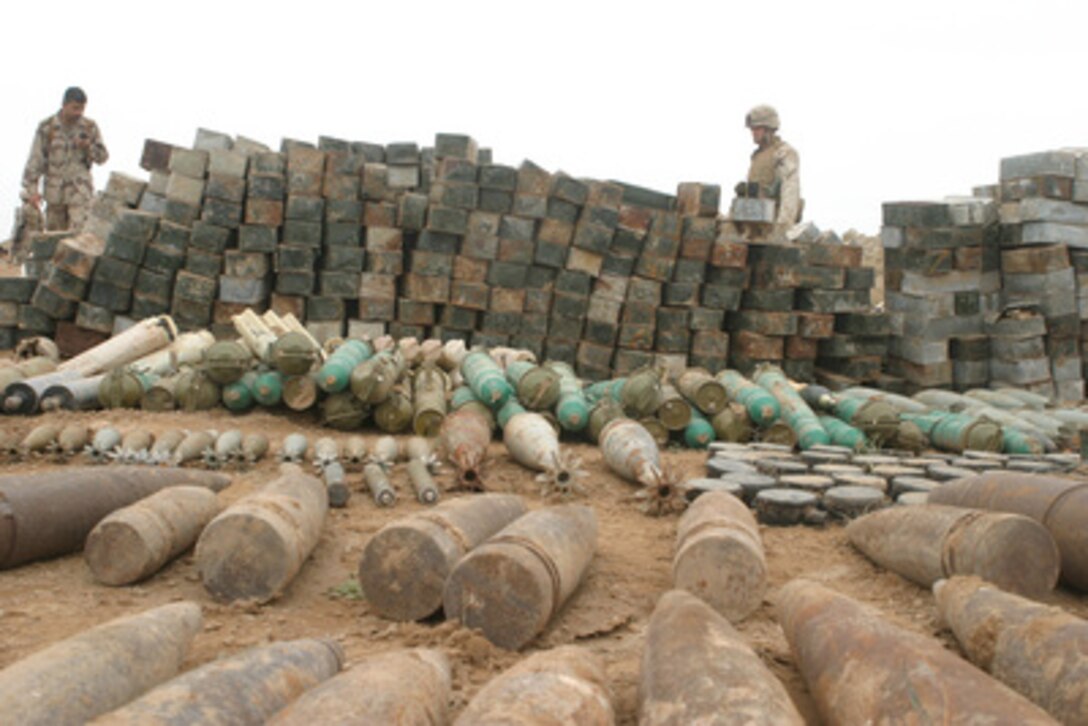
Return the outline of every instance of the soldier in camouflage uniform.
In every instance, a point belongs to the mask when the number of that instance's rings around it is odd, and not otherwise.
[[[39,210],[43,196],[46,203],[45,226],[48,230],[81,229],[88,215],[94,191],[91,170],[92,164],[103,164],[109,156],[96,123],[83,115],[87,99],[81,88],[73,87],[66,89],[60,111],[39,124],[24,172],[22,196],[26,205]],[[44,176],[44,195],[39,189],[39,182]]]
[[[803,205],[800,194],[799,167],[799,157],[796,151],[778,136],[779,118],[775,109],[765,104],[752,109],[746,117],[746,126],[751,129],[753,140],[758,147],[752,156],[747,182],[758,184],[761,198],[774,198],[777,202],[775,224],[787,229],[800,221]]]

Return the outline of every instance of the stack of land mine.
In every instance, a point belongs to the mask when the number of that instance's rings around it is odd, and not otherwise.
[[[717,370],[730,364],[744,368],[765,360],[790,363],[792,375],[810,380],[817,357],[831,365],[856,356],[837,339],[852,329],[830,315],[867,311],[870,271],[860,269],[860,250],[821,238],[798,249],[748,245],[719,214],[720,188],[696,183],[681,184],[675,197],[620,183],[578,179],[524,162],[518,168],[492,163],[490,153],[464,135],[438,134],[433,149],[406,142],[381,146],[322,137],[317,146],[286,140],[278,153],[252,141],[200,130],[192,150],[147,140],[141,164],[151,174],[148,182],[113,174],[82,236],[49,235],[35,243],[28,268],[41,284],[5,281],[0,288],[0,328],[8,339],[44,333],[85,346],[113,333],[116,322],[169,312],[182,329],[209,328],[218,335],[231,335],[230,319],[245,308],[295,314],[320,341],[343,335],[460,338],[472,345],[509,345],[572,364],[585,378],[598,379],[654,364],[675,370],[684,362]],[[731,359],[730,341],[741,339]]]

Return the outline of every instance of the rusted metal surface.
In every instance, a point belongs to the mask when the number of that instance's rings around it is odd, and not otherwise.
[[[1045,595],[1057,584],[1060,567],[1059,552],[1051,536],[1042,526],[1025,516],[938,505],[926,505],[915,507],[893,507],[868,514],[853,521],[847,526],[847,534],[852,544],[873,561],[927,588],[939,579],[956,574],[975,574],[1012,591],[1034,596]]]
[[[451,677],[449,661],[441,651],[425,649],[411,649],[367,656],[342,673],[307,691],[267,722],[271,726],[306,726],[363,723],[397,726],[444,724],[448,722],[448,702],[450,697]]]
[[[525,513],[527,509],[522,497],[509,494],[483,494],[449,500],[434,508],[390,523],[373,536],[367,544],[358,569],[359,580],[369,603],[381,616],[396,620],[417,620],[430,616],[441,607],[444,584],[457,562],[475,547]]]
[[[45,648],[0,670],[0,712],[3,722],[28,726],[83,723],[121,706],[177,674],[202,623],[201,608],[193,602],[179,602],[158,607],[101,624]]]
[[[597,520],[592,508],[580,505],[561,505],[533,511],[510,524],[459,562],[447,580],[443,596],[443,607],[447,618],[459,621],[467,627],[480,630],[489,641],[502,648],[517,650],[527,644],[543,630],[578,586],[596,550],[597,536]]]
[[[1045,605],[1004,591],[976,577],[955,577],[935,583],[934,592],[938,610],[943,621],[948,624],[971,661],[1034,702],[1064,724],[1088,723],[1088,623],[1056,607]]]
[[[455,722],[455,726],[498,726],[502,724],[542,725],[547,724],[577,724],[581,726],[611,726],[615,719],[603,664],[591,651],[575,646],[562,646],[551,650],[535,653],[495,678],[479,691]]]
[[[343,662],[343,652],[335,642],[321,638],[279,642],[253,648],[229,657],[219,659],[187,672],[156,688],[119,709],[103,716],[97,723],[108,725],[229,724],[262,723],[306,691],[337,674]]]
[[[91,529],[106,515],[166,487],[188,484],[202,486],[218,491],[231,483],[228,477],[211,473],[168,468],[154,469],[143,467],[113,466],[108,468],[94,467],[69,467],[62,470],[0,476],[0,570],[38,560],[79,551]]]
[[[799,726],[805,723],[786,690],[739,633],[722,616],[700,599],[683,590],[672,590],[661,596],[648,624],[639,685],[639,723],[643,726],[685,726],[692,724]]]
[[[240,500],[218,515],[203,531],[196,545],[195,558],[205,589],[219,601],[251,600],[266,602],[278,596],[292,581],[317,543],[327,514],[328,504],[326,489],[321,481],[304,473],[297,465],[283,464],[277,477],[259,491]]]
[[[1052,535],[1061,554],[1061,577],[1063,582],[1081,591],[1088,591],[1088,481],[1047,476],[994,471],[947,483],[931,493],[929,501],[934,503],[970,507],[1022,514],[1042,524]]]
[[[837,724],[894,723],[945,724],[1056,724],[1045,712],[945,648],[938,640],[894,626],[875,611],[812,581],[797,579],[786,584],[777,594],[776,615],[824,722]]]
[[[706,602],[731,622],[741,621],[761,605],[766,588],[767,567],[758,525],[749,508],[739,498],[724,492],[708,492],[698,497],[680,519],[672,568],[674,586],[691,593]]]
[[[467,404],[446,417],[439,432],[439,449],[442,454],[455,468],[460,486],[470,490],[483,490],[483,474],[481,470],[491,436],[492,424],[473,404]]]

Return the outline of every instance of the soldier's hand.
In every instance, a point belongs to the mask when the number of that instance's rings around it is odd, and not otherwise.
[[[27,198],[27,204],[34,207],[36,209],[40,209],[41,205],[42,198],[40,194],[35,193],[31,195]]]

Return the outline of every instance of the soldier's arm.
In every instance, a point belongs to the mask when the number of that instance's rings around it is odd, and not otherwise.
[[[776,223],[791,226],[796,223],[800,210],[800,203],[799,157],[795,151],[790,149],[784,151],[776,161],[775,174],[779,189],[779,202]]]
[[[92,122],[91,141],[88,152],[88,157],[92,163],[101,165],[105,163],[109,157],[108,151],[105,145],[100,131],[96,123]]]
[[[39,182],[45,171],[46,165],[46,143],[44,127],[39,126],[35,133],[31,150],[23,174],[23,196],[25,200],[39,194]]]

